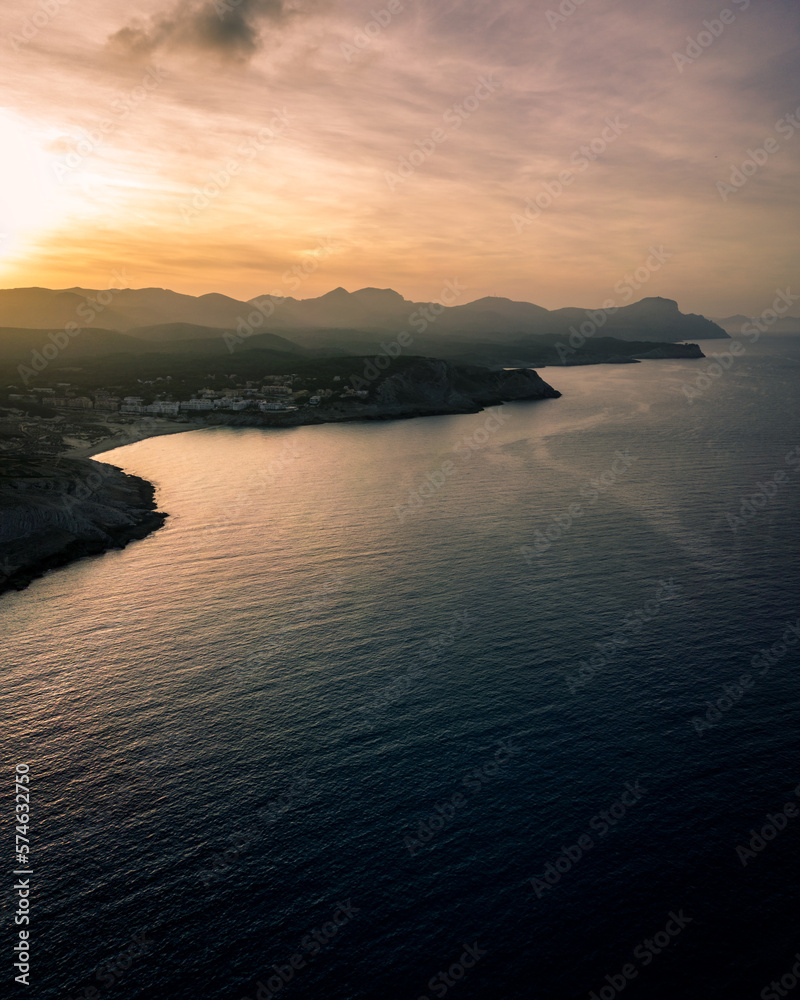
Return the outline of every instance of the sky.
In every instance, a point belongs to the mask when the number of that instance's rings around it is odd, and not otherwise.
[[[757,315],[770,306],[778,289],[800,290],[797,253],[800,246],[800,3],[788,0],[581,0],[340,0],[131,0],[22,0],[0,11],[3,74],[0,98],[0,287],[163,287],[194,294],[216,291],[244,299],[267,293],[312,297],[334,288],[391,287],[413,300],[436,299],[448,280],[464,287],[462,302],[498,294],[552,308],[619,302],[630,281],[638,298],[657,294],[676,299],[684,313]]]

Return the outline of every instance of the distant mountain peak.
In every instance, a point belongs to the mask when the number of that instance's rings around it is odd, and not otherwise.
[[[389,288],[365,287],[352,293],[352,296],[367,299],[383,301],[392,301],[398,303],[406,301],[402,295],[393,289]]]
[[[223,303],[237,301],[231,297],[224,294],[225,293],[211,292],[209,293],[205,293],[197,297],[198,301]]]
[[[655,308],[661,311],[675,313],[680,311],[676,300],[660,296],[649,296],[630,304],[627,308],[637,307],[642,309]]]

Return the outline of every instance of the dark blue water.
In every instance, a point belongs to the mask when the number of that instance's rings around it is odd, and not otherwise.
[[[504,407],[501,427],[481,415],[286,431],[206,431],[146,441],[107,458],[156,482],[169,525],[140,544],[54,573],[2,602],[7,624],[2,702],[7,760],[30,763],[33,800],[33,984],[29,996],[235,1000],[260,998],[589,998],[755,998],[794,966],[800,946],[796,861],[800,832],[800,729],[798,559],[800,342],[766,337],[690,403],[683,391],[710,362],[679,362],[543,371],[563,399]],[[736,851],[788,804],[751,857]]]

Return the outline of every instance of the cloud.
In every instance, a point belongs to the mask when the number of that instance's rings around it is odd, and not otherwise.
[[[347,248],[308,279],[307,294],[320,294],[335,286],[392,285],[418,301],[435,297],[447,276],[467,282],[475,298],[490,291],[552,307],[604,301],[622,275],[641,264],[652,242],[674,255],[647,290],[678,300],[684,309],[708,314],[759,313],[796,276],[800,207],[792,194],[800,163],[800,126],[791,138],[775,131],[778,120],[798,110],[800,7],[796,0],[670,0],[588,0],[555,24],[546,14],[573,6],[553,0],[404,0],[401,10],[386,23],[385,0],[185,0],[74,0],[17,52],[9,45],[3,62],[7,87],[47,161],[70,154],[79,138],[109,119],[117,126],[58,190],[53,224],[2,259],[12,284],[103,285],[109,258],[115,266],[133,263],[137,283],[172,284],[197,292],[213,288],[247,298],[276,284],[297,253],[330,232]],[[181,221],[180,207],[232,160],[242,163],[230,184],[190,228]],[[717,186],[770,136],[778,136],[781,146],[746,184],[723,201]],[[727,3],[737,17],[680,72],[674,60]],[[556,184],[563,170],[574,174],[551,206],[519,234],[511,218]],[[595,159],[580,169],[572,157],[618,115],[628,128]],[[444,116],[471,96],[480,77],[492,75],[502,85],[455,129]],[[403,183],[390,190],[385,175],[426,147],[433,129],[446,128],[446,136]],[[292,127],[250,157],[251,139],[284,107]],[[0,4],[0,33],[21,32],[24,15]],[[166,69],[164,85],[138,99],[148,65]],[[343,42],[358,52],[346,59]]]
[[[261,27],[263,22],[281,23],[289,13],[283,0],[181,0],[168,14],[154,16],[147,20],[135,20],[111,35],[107,42],[111,50],[133,60],[148,60],[159,50],[176,51],[215,55],[224,61],[246,63],[259,51],[263,42]]]

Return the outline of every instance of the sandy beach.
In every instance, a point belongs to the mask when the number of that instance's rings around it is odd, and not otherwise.
[[[155,419],[138,421],[129,425],[121,425],[119,432],[91,443],[79,443],[75,438],[76,444],[63,452],[66,458],[90,458],[118,448],[157,436],[188,432],[201,429],[206,425],[190,421],[180,422]]]

